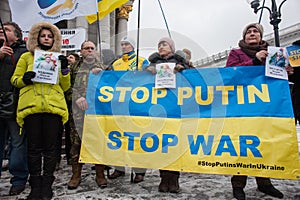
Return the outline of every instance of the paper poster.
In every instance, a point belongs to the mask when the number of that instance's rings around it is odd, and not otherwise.
[[[290,45],[292,46],[287,46],[286,49],[288,57],[289,62],[292,67],[299,67],[300,65],[300,46],[298,45]]]
[[[62,37],[62,46],[61,50],[63,51],[80,50],[81,48],[81,44],[85,41],[86,35],[86,30],[82,28],[79,28],[75,29],[60,29],[60,30]],[[28,40],[29,31],[23,30],[22,32],[24,42]]]
[[[53,84],[56,84],[58,79],[58,74],[60,67],[60,61],[58,60],[58,56],[62,54],[55,52],[48,52],[37,50],[35,50],[34,57],[34,62],[33,71],[36,72],[36,76],[32,80],[32,81],[37,82]]]
[[[157,73],[155,79],[155,88],[175,88],[176,86],[176,76],[173,71],[175,66],[175,63],[161,63],[156,65],[156,69]]]
[[[266,59],[266,62],[265,75],[271,77],[282,79],[288,79],[288,76],[285,67],[287,64],[288,63],[287,58],[285,53],[285,49],[281,47],[277,47],[269,46],[268,49],[268,55]]]

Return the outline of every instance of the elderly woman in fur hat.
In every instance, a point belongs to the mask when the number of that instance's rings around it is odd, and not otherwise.
[[[68,120],[68,112],[64,97],[64,93],[70,86],[70,78],[67,58],[61,54],[58,58],[61,62],[61,69],[59,73],[58,84],[51,84],[35,82],[31,80],[36,75],[33,71],[34,57],[35,50],[41,50],[51,52],[61,52],[61,35],[59,29],[55,26],[46,22],[41,22],[32,26],[27,43],[27,47],[29,52],[22,54],[18,62],[14,73],[11,79],[12,84],[20,89],[20,96],[17,111],[17,122],[25,131],[27,135],[28,147],[28,165],[30,176],[29,182],[31,187],[31,191],[27,199],[51,199],[53,195],[52,186],[55,177],[53,176],[58,158],[57,145],[62,125]]]
[[[267,49],[268,45],[269,45],[266,41],[262,40],[263,34],[263,28],[261,24],[256,23],[252,23],[247,25],[243,31],[243,39],[239,41],[238,46],[239,44],[240,49],[232,49],[228,57],[227,61],[226,66],[244,66],[265,65],[266,58],[268,54]],[[279,198],[283,198],[283,194],[273,186],[269,178],[255,177],[258,186],[258,190],[262,192],[271,196]],[[233,189],[233,194],[236,199],[241,200],[247,199],[243,189],[246,186],[247,176],[234,175],[231,180],[232,185]],[[293,69],[290,67],[286,67],[289,74],[293,74]]]

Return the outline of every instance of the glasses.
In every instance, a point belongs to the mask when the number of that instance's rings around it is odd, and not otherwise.
[[[82,49],[86,50],[90,50],[88,49],[94,50],[96,48],[92,47],[85,47]]]

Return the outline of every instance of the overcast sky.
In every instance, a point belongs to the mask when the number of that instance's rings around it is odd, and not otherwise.
[[[259,13],[255,14],[253,10],[246,0],[160,0],[165,13],[169,28],[171,30],[172,38],[175,40],[177,49],[185,47],[193,49],[193,61],[205,56],[218,53],[227,49],[237,46],[237,42],[242,38],[241,33],[246,24],[259,21]],[[154,41],[150,41],[156,45],[159,38],[168,35],[162,14],[159,5],[158,0],[141,0],[140,26],[141,30],[140,41],[149,40],[154,37]],[[283,5],[281,10],[282,20],[278,27],[281,29],[293,25],[300,22],[300,16],[299,12],[300,4],[300,0],[287,0]],[[131,33],[135,33],[137,28],[137,20],[138,0],[135,0],[133,10],[130,14],[128,28]],[[263,13],[262,24],[265,29],[265,34],[273,33],[273,27],[269,22],[269,12],[265,9]],[[149,52],[153,50],[143,43],[140,43],[140,48],[148,49]],[[272,0],[266,0],[266,6],[270,6]],[[277,4],[281,4],[282,0],[276,0]],[[185,40],[184,44],[179,44]]]

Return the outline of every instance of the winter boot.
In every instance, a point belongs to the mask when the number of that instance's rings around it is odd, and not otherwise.
[[[103,165],[97,164],[96,166],[95,164],[96,176],[96,181],[97,185],[101,188],[106,188],[107,186],[107,179],[105,177],[104,173],[105,165]]]
[[[169,181],[168,186],[170,194],[171,193],[178,193],[179,191],[179,184],[178,180],[179,178],[179,174],[175,173],[171,173],[173,172],[169,173]]]
[[[45,176],[45,174],[42,178],[42,192],[41,196],[42,198],[40,199],[45,200],[51,200],[51,199],[53,196],[52,185],[55,179],[55,177],[53,176]]]
[[[133,181],[133,183],[139,183],[143,181],[144,181],[144,179],[145,173],[137,173],[136,172],[135,177]]]
[[[246,200],[246,196],[244,191],[242,187],[233,187],[233,194],[234,198],[236,198],[238,200]]]
[[[284,195],[278,190],[273,186],[269,178],[256,177],[257,184],[258,186],[258,190],[268,195],[282,199]]]
[[[81,181],[81,173],[83,164],[77,163],[73,163],[72,166],[72,173],[73,173],[71,178],[67,185],[68,185],[68,189],[73,190],[71,189],[76,189],[79,185]]]
[[[246,195],[243,189],[244,189],[245,185],[246,187],[247,176],[239,176],[235,175],[231,178],[231,182],[233,190],[233,194],[234,198],[236,198],[238,200],[244,200],[246,199]]]
[[[120,171],[115,169],[113,173],[107,177],[110,179],[115,179],[122,176],[125,176],[125,172],[124,171]]]
[[[42,187],[42,177],[40,176],[30,176],[29,181],[30,187],[31,185],[31,190],[29,195],[27,197],[28,200],[40,200],[41,198],[41,194],[42,190],[41,185]]]
[[[169,191],[169,186],[168,188],[169,182],[169,175],[167,171],[160,170],[160,174],[161,180],[159,186],[159,192],[164,192],[164,193]]]

